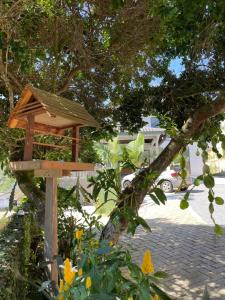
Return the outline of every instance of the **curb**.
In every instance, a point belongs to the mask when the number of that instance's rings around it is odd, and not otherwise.
[[[203,220],[203,218],[198,215],[193,209],[190,205],[189,205],[188,209],[194,218],[196,218],[200,223],[210,226],[207,222]]]
[[[225,186],[225,178],[215,177],[214,176],[215,184],[219,184],[217,185],[221,184],[224,184]]]

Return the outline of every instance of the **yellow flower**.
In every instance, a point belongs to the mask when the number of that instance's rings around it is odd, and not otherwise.
[[[80,278],[83,274],[83,271],[81,267],[78,271],[78,275]]]
[[[85,284],[87,289],[90,289],[92,285],[92,281],[90,276],[89,275],[86,279],[86,280]]]
[[[109,243],[109,247],[110,245],[111,247],[114,245],[113,241],[110,241]]]
[[[149,250],[147,250],[144,255],[143,260],[141,267],[142,272],[145,274],[149,274],[154,272],[154,268],[151,257],[151,254]]]
[[[60,280],[59,291],[59,296],[58,300],[63,300],[64,297],[63,296],[61,293],[63,292],[64,288],[64,281],[62,280]]]
[[[129,296],[127,300],[133,300],[133,297],[131,295],[130,298]]]
[[[66,283],[67,287],[69,287],[73,281],[75,276],[75,272],[72,268],[72,266],[70,260],[67,258],[64,263],[64,279]]]
[[[83,229],[79,229],[75,231],[75,235],[76,239],[80,240],[82,237],[84,233]]]
[[[156,294],[155,293],[154,298],[153,300],[159,300],[159,296]]]

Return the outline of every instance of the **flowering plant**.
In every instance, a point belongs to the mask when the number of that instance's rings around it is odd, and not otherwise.
[[[96,237],[94,232],[81,227],[74,232],[74,249],[70,258],[65,260],[63,268],[63,276],[60,281],[58,300],[70,300],[95,299],[97,300],[110,299],[132,300],[136,299],[145,300],[149,299],[160,300],[158,299],[167,300],[171,298],[158,286],[160,279],[165,278],[167,275],[163,272],[154,272],[154,268],[149,249],[144,253],[143,261],[140,267],[133,263],[129,251],[125,250],[120,246],[114,246],[112,242],[104,241],[99,241]]]

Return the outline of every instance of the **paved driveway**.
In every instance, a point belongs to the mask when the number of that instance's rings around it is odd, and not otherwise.
[[[157,206],[147,197],[139,212],[141,216],[145,218],[152,229],[152,233],[145,232],[142,228],[138,228],[137,232],[133,238],[124,234],[120,242],[126,247],[131,249],[134,260],[140,265],[145,250],[150,249],[152,253],[155,267],[156,270],[164,270],[169,274],[169,278],[163,282],[162,286],[171,295],[173,299],[194,300],[200,300],[202,297],[204,286],[207,283],[212,300],[225,300],[225,237],[215,236],[210,218],[207,217],[208,200],[203,186],[200,186],[192,195],[190,201],[190,207],[186,210],[182,211],[179,207],[180,199],[183,194],[168,194],[168,203],[164,206]],[[224,222],[225,217],[224,213],[217,210],[216,217],[218,223]],[[216,186],[217,196],[224,192],[223,187]]]

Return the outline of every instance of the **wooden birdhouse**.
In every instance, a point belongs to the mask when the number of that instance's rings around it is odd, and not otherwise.
[[[79,104],[75,102],[28,85],[23,90],[21,98],[17,103],[9,119],[8,124],[9,128],[22,128],[26,130],[24,149],[24,156],[23,161],[10,162],[10,166],[13,171],[33,171],[35,177],[46,177],[45,223],[44,225],[45,233],[45,255],[46,261],[50,261],[49,274],[50,278],[57,283],[58,279],[58,274],[56,262],[54,258],[58,252],[57,223],[57,177],[66,176],[70,175],[70,171],[79,171],[94,170],[94,164],[82,163],[78,162],[79,138],[79,129],[84,126],[99,127],[97,121]],[[33,146],[40,145],[44,147],[55,147],[60,148],[60,145],[46,144],[36,142],[34,138],[36,134],[41,135],[50,135],[71,140],[71,162],[40,160],[32,160]],[[71,136],[65,135],[64,130],[71,130]]]
[[[79,129],[84,126],[99,127],[99,125],[95,119],[87,112],[83,106],[75,102],[39,89],[29,85],[27,85],[23,90],[21,98],[17,103],[9,119],[8,124],[9,128],[22,128],[26,130],[23,161],[15,162],[10,163],[13,170],[33,170],[38,174],[45,170],[56,170],[61,177],[67,171],[72,171],[93,170],[94,166],[91,164],[78,163],[79,147]],[[71,162],[43,161],[32,160],[33,147],[36,145],[40,145],[46,147],[63,148],[63,146],[51,144],[46,144],[37,142],[33,139],[35,135],[50,135],[71,140]],[[64,135],[64,130],[71,130],[71,136]]]

